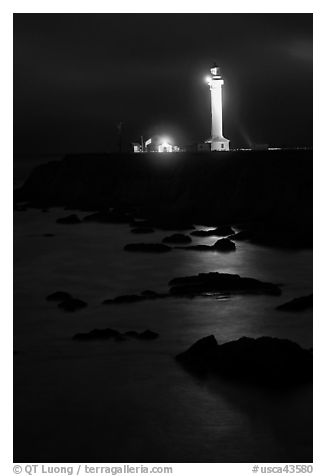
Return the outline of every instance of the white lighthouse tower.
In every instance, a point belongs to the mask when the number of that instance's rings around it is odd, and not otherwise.
[[[210,87],[211,95],[212,126],[211,129],[211,139],[207,142],[211,142],[211,151],[229,151],[229,140],[223,137],[222,124],[222,86],[224,82],[222,78],[220,68],[215,65],[210,69],[211,75],[206,79]]]

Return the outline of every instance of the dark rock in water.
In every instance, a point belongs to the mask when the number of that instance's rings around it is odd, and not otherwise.
[[[77,224],[82,222],[76,214],[73,214],[68,216],[60,218],[59,218],[55,221],[60,224]]]
[[[234,251],[236,250],[236,246],[232,241],[227,238],[223,238],[223,239],[218,240],[212,245],[195,245],[184,247],[177,247],[180,249],[190,250],[201,251],[218,251],[225,252]]]
[[[135,331],[126,331],[124,334],[125,336],[130,337],[137,338],[139,337],[139,333]]]
[[[176,359],[186,365],[186,364],[193,367],[203,371],[207,370],[208,366],[212,364],[213,359],[215,358],[218,346],[217,342],[214,336],[210,335],[199,340],[194,343],[189,349],[182,353],[177,355]]]
[[[141,334],[135,331],[128,331],[123,334],[116,330],[109,328],[104,329],[95,329],[87,333],[79,333],[73,336],[73,340],[81,340],[85,341],[96,340],[102,340],[113,339],[116,341],[125,341],[129,337],[138,339],[143,340],[152,340],[158,338],[159,334],[150,330],[143,331]]]
[[[119,332],[118,335],[114,337],[114,339],[116,342],[120,342],[128,340],[125,338],[127,337],[121,334]]]
[[[155,339],[159,337],[159,334],[148,329],[143,332],[139,334],[138,338],[142,340],[151,340]]]
[[[127,244],[124,248],[124,250],[134,252],[140,252],[159,253],[163,253],[171,251],[172,248],[166,245],[158,243],[159,244],[153,243],[136,243],[132,244]]]
[[[212,335],[199,340],[186,351],[176,356],[176,359],[190,371],[203,376],[211,374],[228,379],[233,379],[243,382],[277,388],[282,388],[296,384],[312,381],[312,354],[307,350],[302,349],[299,345],[288,340],[269,337],[261,337],[256,339],[245,337],[220,345]]]
[[[56,235],[52,233],[44,233],[43,236],[46,237],[53,237]]]
[[[139,295],[134,294],[132,295],[126,295],[118,296],[112,299],[108,299],[103,301],[103,304],[113,304],[134,303],[139,302],[147,300],[151,300],[159,298],[163,298],[169,296],[168,294],[157,293],[157,292],[149,290],[145,290]]]
[[[216,228],[216,232],[217,236],[228,236],[232,234],[234,234],[234,230],[231,226],[227,225],[222,225]]]
[[[88,304],[85,302],[79,299],[73,298],[68,298],[58,304],[58,307],[67,311],[71,312],[87,307]]]
[[[119,296],[112,299],[108,299],[103,301],[103,304],[114,304],[129,303],[133,303],[145,300],[146,298],[145,296],[133,295],[121,295],[123,296]]]
[[[94,340],[103,339],[118,338],[121,334],[117,331],[113,329],[107,328],[105,329],[95,329],[87,333],[79,333],[74,336],[73,339],[78,340]]]
[[[281,295],[281,290],[277,285],[270,283],[262,282],[256,279],[244,277],[234,274],[213,272],[209,273],[201,273],[197,275],[185,277],[175,278],[169,282],[171,295],[188,296],[204,295],[218,293],[245,293],[277,295]]]
[[[175,243],[184,244],[191,243],[192,241],[192,239],[188,236],[183,234],[177,233],[166,237],[161,241],[164,243]]]
[[[229,226],[227,225],[223,225],[225,226],[220,226],[214,229],[210,230],[196,230],[192,232],[191,233],[192,236],[204,237],[209,236],[228,236],[232,234],[234,234],[234,230]]]
[[[127,213],[116,210],[111,210],[113,211],[103,212],[99,212],[88,215],[82,220],[85,222],[109,223],[129,223],[131,218],[129,214]]]
[[[235,251],[236,247],[236,245],[231,240],[227,238],[222,238],[224,239],[217,240],[213,246],[213,248],[219,251]]]
[[[312,294],[310,295],[297,298],[276,307],[277,310],[286,311],[302,311],[308,309],[313,308],[313,296]]]
[[[48,301],[55,301],[59,302],[58,307],[65,310],[70,312],[78,310],[87,307],[87,303],[79,299],[73,298],[69,293],[61,291],[57,291],[57,292],[51,294],[46,297],[47,302]]]
[[[155,230],[153,228],[149,227],[137,227],[130,230],[130,231],[135,234],[146,234],[153,233]]]
[[[65,300],[71,299],[72,297],[69,293],[61,291],[57,291],[47,296],[46,299],[48,301],[57,301],[61,302]]]

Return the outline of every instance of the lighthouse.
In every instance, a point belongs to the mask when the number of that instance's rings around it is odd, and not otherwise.
[[[211,96],[211,111],[212,115],[211,138],[208,142],[212,143],[211,144],[211,151],[229,151],[229,140],[223,137],[222,122],[222,87],[224,83],[221,74],[220,68],[216,64],[210,69],[211,75],[207,78],[207,82],[210,88]]]

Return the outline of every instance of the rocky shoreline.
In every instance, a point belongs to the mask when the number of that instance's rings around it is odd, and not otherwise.
[[[71,210],[89,211],[94,213],[83,219],[83,223],[94,221],[104,223],[129,223],[140,232],[155,229],[179,231],[184,230],[194,230],[194,224],[215,227],[217,236],[231,236],[232,240],[248,239],[254,243],[291,248],[312,247],[312,150],[293,150],[266,152],[231,152],[218,158],[215,154],[196,154],[186,153],[172,154],[168,163],[158,165],[151,155],[141,154],[141,158],[134,154],[86,155],[69,155],[60,161],[51,162],[36,167],[22,187],[14,192],[14,206],[16,211],[23,211],[30,207],[45,209],[55,206],[61,206]],[[233,232],[229,224],[240,224],[241,234]],[[78,217],[67,217],[66,223],[78,223]],[[143,225],[135,221],[135,217],[143,217]],[[193,231],[194,236],[198,236],[198,231]]]

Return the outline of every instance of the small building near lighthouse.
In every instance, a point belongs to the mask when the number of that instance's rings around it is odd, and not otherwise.
[[[179,151],[179,147],[172,144],[172,141],[168,138],[157,135],[156,135],[148,139],[145,143],[145,152],[151,152],[168,153],[175,152]]]
[[[134,153],[145,152],[155,152],[164,153],[179,152],[180,148],[177,146],[172,144],[172,142],[169,138],[158,136],[160,135],[156,135],[146,140],[143,147],[140,143],[132,143],[133,151]]]

